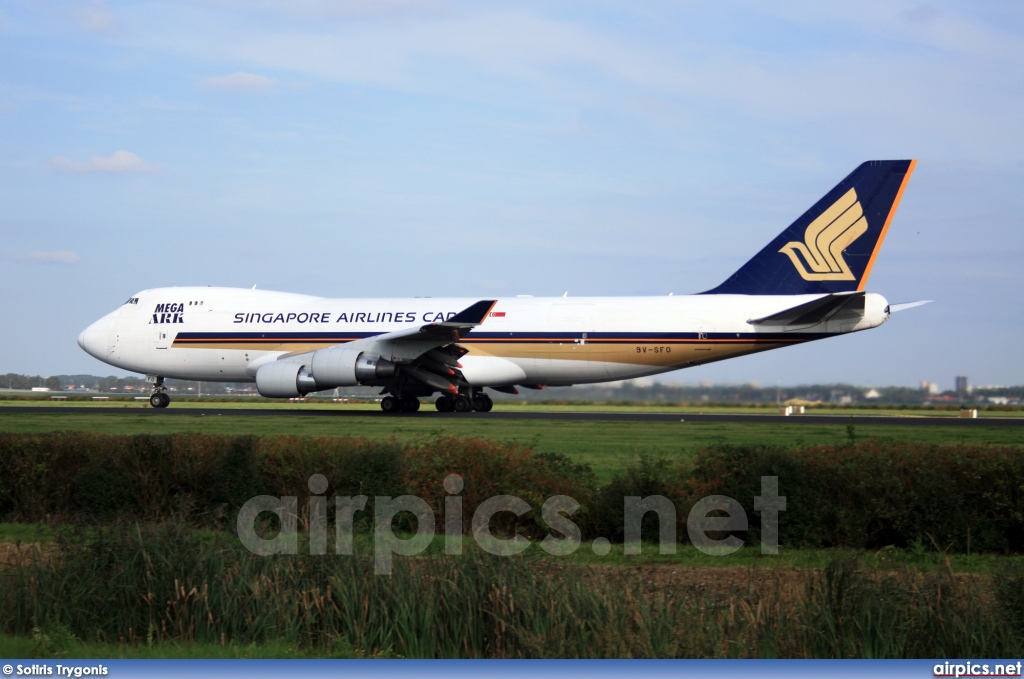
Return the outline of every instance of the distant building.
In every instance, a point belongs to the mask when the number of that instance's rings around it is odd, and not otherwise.
[[[829,401],[830,403],[849,404],[853,402],[852,396],[849,392],[840,390],[831,390]]]
[[[962,395],[970,392],[967,376],[955,376],[955,390],[957,393]]]
[[[920,388],[922,392],[927,395],[935,395],[940,393],[940,391],[937,384],[926,380],[921,381]]]

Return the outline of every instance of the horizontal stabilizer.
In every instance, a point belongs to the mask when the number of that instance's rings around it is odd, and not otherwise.
[[[843,316],[860,317],[864,313],[865,293],[861,292],[828,295],[765,317],[747,321],[754,325],[791,326],[811,326],[831,319],[841,312]]]
[[[926,300],[922,301],[919,301],[907,303],[894,304],[890,304],[888,308],[891,314],[900,311],[920,306],[926,304],[930,303],[934,300]]]

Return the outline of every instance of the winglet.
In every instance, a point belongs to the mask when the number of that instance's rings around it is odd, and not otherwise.
[[[473,326],[481,324],[487,317],[493,307],[497,304],[497,300],[482,300],[461,311],[451,318],[443,322],[443,325],[452,326]]]

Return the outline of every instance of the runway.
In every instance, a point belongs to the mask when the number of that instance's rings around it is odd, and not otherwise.
[[[528,420],[547,421],[740,423],[753,423],[798,425],[846,425],[851,423],[867,425],[978,427],[1024,427],[1024,418],[998,417],[983,418],[932,417],[801,415],[788,416],[751,414],[704,414],[685,412],[665,413],[533,411],[522,412],[497,410],[487,413],[440,413],[425,407],[417,413],[387,414],[374,410],[271,409],[175,408],[157,409],[132,405],[124,408],[108,407],[14,406],[0,407],[0,413],[109,415],[113,416],[136,415],[146,417],[205,416],[278,417],[332,417],[336,418],[359,417],[379,418],[382,422],[406,418]]]

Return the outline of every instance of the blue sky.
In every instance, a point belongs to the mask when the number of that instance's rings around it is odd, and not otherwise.
[[[0,160],[1,372],[110,374],[111,370],[77,349],[77,332],[142,288],[176,285],[252,286],[330,296],[630,295],[698,292],[716,286],[864,159],[914,157],[920,160],[867,287],[894,302],[935,299],[936,303],[899,314],[879,330],[684,371],[664,379],[711,382],[916,384],[924,378],[950,389],[955,374],[967,374],[973,384],[1022,384],[1024,213],[1024,6],[1019,3],[821,2],[448,2],[444,0],[186,0],[139,2],[104,0],[9,0],[0,6]]]

